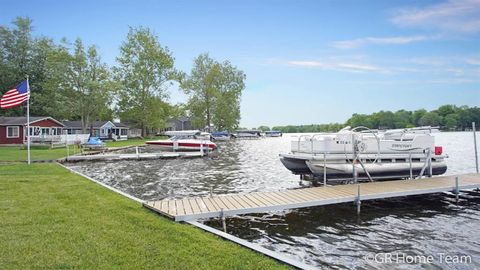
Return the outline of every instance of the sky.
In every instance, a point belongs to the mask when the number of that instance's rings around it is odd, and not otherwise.
[[[417,109],[422,108],[430,110],[444,104],[480,106],[480,0],[415,1],[409,0],[314,0],[310,1],[300,0],[176,1],[130,0],[64,1],[44,0],[40,1],[0,0],[0,25],[9,25],[16,16],[29,16],[33,21],[35,35],[52,37],[57,41],[64,37],[72,41],[79,37],[88,45],[96,45],[104,61],[112,67],[130,26],[145,26],[153,30],[162,45],[168,47],[175,59],[177,68],[189,74],[195,56],[205,52],[218,61],[228,60],[246,73],[246,88],[242,94],[240,126],[247,127],[345,122],[353,113],[370,113],[381,110]],[[170,89],[170,102],[186,102],[186,96],[177,89]]]

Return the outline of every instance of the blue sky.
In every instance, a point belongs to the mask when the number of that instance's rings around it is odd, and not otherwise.
[[[1,9],[0,24],[7,25],[17,16],[28,16],[34,20],[35,34],[53,37],[57,40],[63,37],[73,40],[79,36],[87,44],[96,44],[105,62],[115,66],[115,58],[130,26],[142,25],[151,28],[158,36],[161,43],[172,51],[179,69],[189,73],[194,57],[205,51],[218,60],[229,60],[247,74],[246,88],[242,98],[242,126],[276,125],[344,122],[353,113],[369,113],[380,110],[416,109],[420,108],[433,109],[445,103],[475,106],[480,106],[480,0],[420,1],[366,1],[362,0],[340,1],[286,1],[282,0],[206,1],[42,1],[0,0]],[[170,98],[172,102],[185,102],[185,96],[176,89],[171,89]]]

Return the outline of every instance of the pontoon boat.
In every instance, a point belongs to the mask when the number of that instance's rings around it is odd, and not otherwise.
[[[284,166],[295,174],[306,175],[312,175],[316,178],[325,178],[329,180],[344,180],[356,178],[360,180],[392,179],[416,177],[420,177],[425,174],[430,175],[439,175],[445,173],[447,169],[445,161],[446,155],[443,155],[443,150],[441,146],[435,146],[435,139],[432,133],[438,132],[438,128],[424,127],[381,131],[357,128],[353,129],[347,127],[336,133],[329,133],[310,135],[303,135],[291,142],[291,153],[279,155]]]

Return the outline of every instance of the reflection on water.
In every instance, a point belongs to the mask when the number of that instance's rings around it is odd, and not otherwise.
[[[74,163],[69,166],[101,181],[135,196],[147,200],[169,198],[180,198],[195,195],[208,195],[211,189],[214,194],[238,193],[284,189],[298,187],[300,179],[285,169],[279,160],[278,154],[289,151],[289,139],[283,138],[269,138],[257,140],[241,140],[219,143],[218,151],[205,158],[136,161],[90,162]]]
[[[432,265],[422,265],[426,268],[480,269],[480,236],[477,231],[480,226],[480,195],[475,192],[463,193],[459,206],[451,195],[443,194],[371,201],[362,204],[362,215],[357,217],[353,204],[344,204],[300,209],[273,213],[245,215],[227,219],[228,232],[305,262],[323,268],[366,269],[418,268],[418,265],[391,265],[367,264],[362,257],[377,252],[397,252],[412,255],[436,255],[443,252],[453,255],[472,255],[472,264],[445,265],[437,261]],[[242,140],[220,143],[218,152],[205,158],[139,161],[95,162],[74,163],[69,166],[90,176],[135,196],[146,200],[208,195],[210,191],[217,194],[280,190],[300,187],[298,177],[291,174],[279,163],[278,154],[289,151],[292,134],[281,138],[269,138],[257,140]],[[442,133],[436,135],[436,144],[444,146],[444,152],[449,154],[447,174],[475,172],[472,133]],[[208,220],[208,225],[221,228],[218,220]]]

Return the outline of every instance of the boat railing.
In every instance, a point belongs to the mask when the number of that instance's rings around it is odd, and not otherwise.
[[[311,152],[314,153],[314,141],[315,137],[319,136],[323,136],[330,135],[332,134],[324,133],[318,133],[313,135],[312,135],[310,139],[311,141]]]

